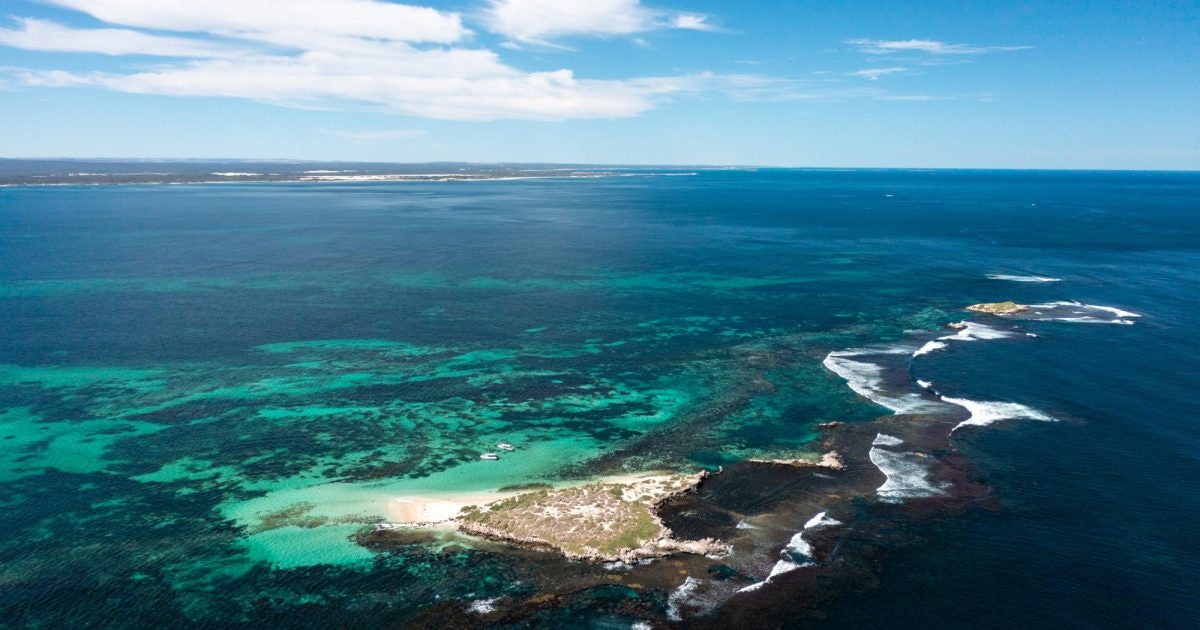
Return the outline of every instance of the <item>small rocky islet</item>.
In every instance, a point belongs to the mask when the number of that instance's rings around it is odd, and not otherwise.
[[[965,308],[969,311],[994,315],[1011,315],[1028,312],[1032,308],[1028,305],[1020,304],[1010,300],[1001,302],[973,304]]]

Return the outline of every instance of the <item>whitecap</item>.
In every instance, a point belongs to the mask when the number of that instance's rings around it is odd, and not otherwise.
[[[755,526],[748,523],[743,519],[736,524],[735,528],[740,530],[745,529],[756,529]]]
[[[739,593],[746,592],[751,592],[759,589],[767,584],[772,582],[774,578],[784,574],[792,572],[805,566],[811,565],[811,563],[801,563],[786,559],[781,559],[775,563],[766,579],[762,581],[751,584],[738,590]]]
[[[885,475],[886,480],[876,491],[877,495],[886,502],[898,502],[908,498],[921,498],[935,496],[944,494],[944,485],[936,485],[930,481],[930,473],[923,458],[916,453],[887,450],[879,447],[883,445],[894,446],[903,443],[897,438],[878,433],[875,443],[869,451],[869,460]]]
[[[803,538],[805,532],[826,527],[841,525],[841,522],[828,516],[826,512],[822,511],[807,521],[801,531],[793,535],[781,553],[783,558],[777,561],[764,581],[755,583],[742,588],[737,592],[747,592],[757,590],[778,576],[808,566],[815,565],[812,546]]]
[[[987,278],[995,280],[1011,281],[1016,282],[1039,283],[1058,282],[1062,279],[1053,277],[1030,275],[991,274],[987,274]]]
[[[751,592],[755,591],[767,584],[767,581],[763,581],[754,583],[742,588],[737,591],[738,593]]]
[[[828,516],[826,512],[822,511],[807,521],[801,531],[792,536],[783,553],[785,554],[784,561],[791,561],[797,563],[797,568],[814,564],[813,548],[803,536],[807,532],[843,524],[841,522]]]
[[[827,512],[822,511],[810,519],[804,526],[804,530],[812,530],[827,527],[837,526],[842,524],[842,522],[827,515]]]
[[[1119,318],[1138,318],[1142,316],[1140,314],[1134,313],[1115,307],[1099,305],[1088,305],[1084,304],[1083,306],[1094,309],[1110,312]]]
[[[853,350],[831,352],[823,362],[823,366],[843,378],[853,391],[877,404],[892,410],[894,414],[916,413],[936,408],[936,404],[922,398],[919,394],[913,393],[892,394],[884,391],[883,367],[877,364],[854,359],[860,356],[890,354],[907,354],[912,351],[908,349],[895,349],[891,351]]]
[[[975,322],[965,321],[965,327],[954,334],[944,336],[937,338],[941,341],[969,341],[1002,339],[1012,337],[1013,333],[1001,330],[982,324]]]
[[[932,382],[918,379],[917,384],[924,389],[928,389],[932,387],[933,383]]]
[[[911,355],[915,357],[921,356],[936,351],[944,349],[949,345],[941,341],[929,341]]]
[[[903,440],[899,438],[885,434],[879,433],[872,442],[872,446],[878,446],[882,445],[889,446],[895,446],[903,444]]]
[[[812,564],[807,562],[802,563],[783,559],[776,562],[765,581],[770,582],[775,578],[783,574],[792,572],[805,566],[809,566]]]
[[[1073,323],[1108,324],[1130,325],[1134,324],[1133,319],[1140,318],[1140,314],[1131,312],[1117,307],[1087,304],[1076,301],[1058,301],[1048,303],[1031,305],[1039,319]]]
[[[1056,421],[1057,419],[1037,410],[1018,403],[987,401],[975,401],[966,399],[943,397],[942,401],[964,407],[970,414],[970,418],[956,425],[952,432],[966,426],[986,426],[1001,420],[1014,419],[1029,419],[1043,421]]]
[[[803,537],[804,531],[794,534],[782,552],[785,556],[784,560],[796,562],[800,566],[806,566],[811,564],[813,550],[811,546]]]
[[[470,603],[467,608],[468,612],[483,615],[485,615],[496,611],[495,603],[501,598],[495,598],[476,600]]]
[[[688,601],[693,595],[697,588],[701,585],[701,581],[695,578],[688,576],[683,584],[682,584],[669,594],[667,613],[668,618],[673,621],[682,621],[680,606]]]

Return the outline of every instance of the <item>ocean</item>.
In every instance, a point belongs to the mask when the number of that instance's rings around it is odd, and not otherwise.
[[[1200,307],[1200,173],[924,170],[640,169],[592,177],[450,182],[257,183],[0,188],[0,536],[0,626],[166,626],[659,627],[1194,627],[1200,623]],[[730,540],[730,557],[679,556],[636,566],[597,565],[439,530],[381,529],[393,498],[568,484],[608,475],[656,470],[715,473],[696,494],[663,507],[663,519],[677,534]],[[841,486],[807,469],[750,464],[833,449],[850,461]],[[967,312],[965,305],[1011,300],[1034,308],[1010,318]],[[478,459],[500,441],[515,446],[497,462]]]

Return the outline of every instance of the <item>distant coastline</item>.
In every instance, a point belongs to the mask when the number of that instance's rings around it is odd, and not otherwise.
[[[741,167],[699,167],[599,166],[577,165],[433,163],[408,164],[280,161],[200,160],[165,161],[137,160],[38,159],[34,160],[0,159],[0,187],[29,186],[75,186],[251,183],[453,182],[540,179],[592,179],[608,177],[695,175],[698,170],[741,170]]]

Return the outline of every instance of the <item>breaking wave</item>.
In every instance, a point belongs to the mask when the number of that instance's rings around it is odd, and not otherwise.
[[[1131,325],[1136,322],[1132,321],[1142,315],[1115,307],[1110,306],[1086,304],[1078,301],[1058,301],[1048,303],[1031,305],[1036,319],[1076,323],[1110,324]]]
[[[949,346],[945,342],[939,341],[929,341],[911,355],[915,357],[921,356],[939,350],[944,349]]]
[[[963,321],[964,327],[956,333],[937,338],[941,341],[966,341],[989,340],[1001,339],[1013,337],[1014,333],[997,329],[980,323],[968,321]]]
[[[877,404],[892,410],[894,414],[917,413],[937,409],[938,405],[916,393],[910,392],[890,392],[885,389],[884,368],[879,364],[856,359],[863,356],[909,354],[911,350],[906,348],[884,350],[856,349],[831,352],[823,362],[823,366],[845,380],[847,384],[853,391]]]
[[[783,558],[776,562],[766,579],[742,588],[737,592],[748,592],[756,590],[768,583],[778,576],[808,566],[815,565],[812,546],[803,538],[806,532],[821,528],[842,525],[842,522],[828,516],[826,512],[822,511],[807,521],[801,531],[792,536],[789,542],[781,553]]]
[[[933,497],[944,494],[944,488],[930,480],[930,471],[926,465],[923,456],[915,452],[897,451],[881,448],[879,446],[898,446],[904,442],[898,438],[883,434],[878,434],[869,453],[869,459],[886,477],[884,484],[877,488],[876,493],[884,502],[901,502],[905,499]]]
[[[1062,279],[1053,277],[1030,275],[991,274],[987,274],[987,278],[994,280],[1010,281],[1014,282],[1041,283],[1058,282]]]
[[[675,621],[681,621],[682,617],[680,607],[690,599],[702,582],[690,576],[668,596],[668,602],[667,615],[670,620]]]
[[[966,426],[986,426],[1002,420],[1017,419],[1028,419],[1044,421],[1057,421],[1057,419],[1037,410],[1018,403],[987,401],[975,401],[966,399],[943,397],[942,401],[966,408],[970,414],[970,418],[955,426],[952,432]]]

